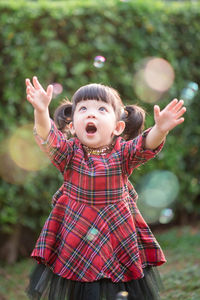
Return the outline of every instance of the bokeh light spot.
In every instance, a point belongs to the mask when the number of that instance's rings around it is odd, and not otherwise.
[[[103,67],[106,60],[106,58],[102,56],[97,56],[94,58],[94,62],[93,65],[97,68],[102,68]]]
[[[122,291],[118,293],[117,292],[116,300],[127,300],[128,298],[128,292],[126,291]]]
[[[171,86],[173,84],[174,78],[174,71],[172,67],[167,60],[166,60],[162,58],[153,58],[148,61],[145,68],[145,79],[149,87],[159,92],[164,92],[168,90]]]
[[[53,89],[53,98],[55,98],[60,94],[63,92],[63,86],[59,83],[52,83]]]
[[[9,140],[7,139],[2,141],[2,145],[0,151],[0,177],[6,182],[13,184],[23,184],[27,176],[27,172],[18,167],[15,163],[11,158],[9,154],[8,149]]]
[[[198,92],[199,87],[197,83],[195,82],[189,82],[186,87],[182,90],[180,97],[180,98],[184,100],[184,104],[187,105],[191,104],[193,99],[196,95]]]
[[[160,214],[159,221],[162,224],[166,224],[170,222],[171,222],[171,221],[173,218],[174,217],[174,213],[172,209],[170,208],[166,208],[162,210]]]
[[[178,194],[179,190],[179,182],[176,176],[176,175],[169,171],[163,170],[158,170],[151,172],[145,176],[143,178],[141,182],[141,188],[143,197],[143,201],[148,205],[154,207],[159,207],[163,208],[168,207],[168,205],[174,202]]]
[[[17,129],[15,133],[10,137],[9,141],[8,150],[11,157],[17,166],[28,171],[34,171],[39,170],[45,167],[50,163],[49,160],[40,149],[36,143],[33,136],[33,124],[28,124],[26,125],[21,127]]]
[[[163,94],[150,88],[145,80],[144,69],[140,70],[136,73],[135,73],[133,82],[134,90],[137,96],[141,101],[149,103],[153,103],[159,100],[162,95]]]
[[[167,219],[165,208],[166,209],[173,205],[178,195],[179,191],[179,182],[175,174],[169,171],[163,170],[157,170],[152,172],[151,172],[144,176],[141,180],[139,187],[137,188],[139,196],[138,206],[148,223],[164,222],[164,218]],[[168,216],[168,223],[174,216]]]
[[[133,77],[133,87],[135,92],[137,96],[141,101],[149,103],[153,103],[159,100],[163,95],[171,86],[173,83],[175,76],[174,70],[168,61],[162,58],[150,57],[152,58],[147,58],[140,61],[136,64],[136,69],[135,73]]]

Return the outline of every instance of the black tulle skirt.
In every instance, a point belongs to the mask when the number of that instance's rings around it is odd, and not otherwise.
[[[156,268],[152,267],[148,267],[144,269],[144,277],[140,279],[131,281],[114,283],[109,279],[103,279],[93,282],[79,282],[63,278],[55,274],[47,267],[41,264],[37,264],[30,277],[30,282],[27,291],[28,299],[37,300],[75,300],[123,300],[160,300],[159,291],[162,287],[160,276]]]

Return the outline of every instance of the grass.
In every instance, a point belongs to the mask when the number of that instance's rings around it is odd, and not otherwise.
[[[28,283],[28,277],[33,264],[31,259],[26,259],[24,260],[19,262],[14,265],[10,266],[6,266],[0,267],[0,300],[26,300],[28,299],[25,293],[25,289]]]
[[[155,234],[165,253],[168,262],[159,268],[165,288],[161,295],[161,300],[175,300],[179,299],[184,300],[200,300],[200,223],[199,226],[189,226],[173,228],[161,233],[155,233]],[[28,300],[24,291],[28,283],[27,279],[33,264],[31,259],[26,259],[17,263],[13,266],[0,266],[0,300]]]
[[[199,226],[193,227],[188,226],[186,227],[175,228],[168,231],[159,235],[158,234],[158,239],[165,253],[168,263],[159,268],[162,276],[165,289],[162,293],[162,300],[174,300],[178,299],[185,300],[200,300],[200,224]]]

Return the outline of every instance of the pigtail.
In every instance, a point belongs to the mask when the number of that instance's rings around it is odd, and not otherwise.
[[[54,115],[54,120],[56,125],[59,130],[63,132],[67,139],[70,137],[70,133],[68,125],[72,122],[72,104],[70,101],[66,100],[64,100],[59,107],[55,110]]]
[[[133,139],[139,135],[143,130],[144,129],[145,115],[145,111],[140,107],[136,105],[126,105],[128,106],[124,107],[124,111],[121,118],[125,123],[126,126],[125,127],[123,134],[124,139],[127,140]]]

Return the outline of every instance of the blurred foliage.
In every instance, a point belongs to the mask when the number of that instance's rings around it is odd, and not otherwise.
[[[136,102],[147,110],[148,114],[146,126],[151,126],[153,122],[153,106],[139,101],[133,89],[133,76],[137,62],[144,58],[152,56],[161,57],[169,61],[175,71],[175,82],[159,103],[162,109],[173,97],[179,97],[183,88],[191,81],[200,84],[200,62],[199,58],[200,38],[200,4],[182,3],[167,4],[159,1],[130,1],[124,2],[115,0],[103,1],[65,1],[52,2],[46,1],[19,1],[1,1],[0,6],[0,66],[1,70],[0,83],[0,94],[1,98],[0,117],[1,132],[0,137],[2,147],[0,153],[1,172],[0,199],[0,230],[4,233],[11,233],[16,223],[27,226],[34,230],[41,226],[50,209],[50,201],[53,194],[62,183],[62,178],[54,167],[50,166],[38,171],[28,171],[18,168],[10,157],[6,146],[9,139],[19,126],[33,122],[33,108],[26,100],[24,79],[36,75],[44,86],[56,82],[63,84],[63,93],[51,102],[51,116],[61,100],[65,97],[70,98],[79,87],[90,82],[99,82],[116,88],[121,95],[124,103]],[[171,170],[178,177],[180,184],[180,192],[176,204],[177,217],[183,214],[200,215],[200,198],[199,177],[200,172],[199,153],[199,136],[200,132],[199,113],[200,105],[197,94],[190,106],[188,106],[184,124],[173,130],[168,137],[163,151],[157,158],[135,172],[132,177],[134,184],[139,182],[141,176],[155,169]],[[107,60],[103,68],[98,69],[93,66],[93,60],[96,55],[103,55]]]

